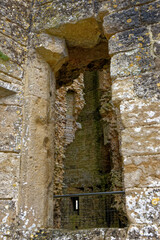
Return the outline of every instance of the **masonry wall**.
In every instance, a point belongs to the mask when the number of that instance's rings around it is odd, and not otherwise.
[[[33,3],[29,1],[20,2],[15,0],[0,2],[0,13],[1,17],[0,24],[1,47],[0,60],[0,104],[1,112],[0,119],[1,123],[0,156],[1,161],[0,188],[0,219],[1,225],[0,230],[1,237],[12,237],[15,230],[26,237],[41,228],[53,227],[53,202],[52,197],[53,193],[54,133],[54,120],[55,75],[69,59],[68,51],[69,47],[93,48],[100,42],[106,38],[108,42],[108,46],[111,62],[110,72],[112,80],[112,100],[118,110],[120,125],[120,150],[122,155],[124,170],[124,186],[126,193],[126,208],[130,225],[126,239],[158,239],[159,223],[159,201],[155,206],[152,201],[159,198],[159,182],[160,175],[158,170],[160,154],[159,134],[160,114],[159,105],[160,91],[159,68],[159,12],[160,2],[148,0],[118,1],[99,1],[95,0],[89,1],[37,1]]]
[[[1,236],[10,236],[16,222],[18,199],[21,153],[21,140],[23,116],[23,109],[24,98],[23,94],[24,88],[24,64],[26,56],[28,41],[28,36],[30,25],[30,2],[8,1],[1,1],[0,4],[0,52],[0,123],[0,183],[0,239],[5,239]]]

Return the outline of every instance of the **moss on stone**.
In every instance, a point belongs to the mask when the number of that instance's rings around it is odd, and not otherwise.
[[[7,55],[3,54],[0,50],[0,59],[2,59],[4,61],[9,61],[10,59]]]

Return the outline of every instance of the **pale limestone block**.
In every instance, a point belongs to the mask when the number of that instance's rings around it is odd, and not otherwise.
[[[156,125],[151,127],[149,126],[141,126],[132,128],[128,128],[122,131],[121,140],[121,146],[122,154],[125,158],[125,156],[143,155],[147,155],[156,154],[160,153],[160,138],[159,134],[160,130],[160,126],[158,125]]]
[[[49,65],[40,55],[36,53],[31,51],[30,54],[32,57],[30,61],[27,66],[26,81],[25,87],[26,95],[33,95],[44,99],[48,99],[50,91],[50,81],[53,81],[54,79],[54,74],[51,73],[51,70]],[[53,80],[52,78],[53,76]]]
[[[26,122],[24,131],[25,130],[23,138],[22,167],[23,170],[22,175],[22,181],[21,183],[22,187],[22,191],[20,194],[20,203],[22,207],[25,218],[22,221],[22,226],[29,219],[27,227],[34,225],[35,227],[44,225],[44,221],[47,221],[48,214],[49,208],[48,204],[48,199],[50,196],[52,200],[51,202],[53,207],[53,195],[50,186],[53,188],[52,184],[53,178],[52,180],[53,171],[52,167],[53,163],[53,159],[52,150],[54,147],[51,137],[51,131],[54,131],[53,126],[49,129],[50,125],[49,118],[50,111],[49,110],[49,101],[39,97],[33,96],[26,96],[25,109],[26,109],[25,116]],[[24,198],[27,202],[25,206]],[[50,214],[51,215],[53,211],[53,208]],[[31,208],[32,207],[32,211],[29,211]],[[49,192],[51,194],[48,196]]]
[[[160,155],[152,155],[150,156],[140,156],[128,157],[124,157],[124,182],[125,188],[142,187],[160,187]]]
[[[21,133],[22,115],[22,111],[21,107],[17,106],[6,106],[0,105],[0,113],[1,111],[0,118],[0,151],[6,151],[19,152],[20,148],[21,138]]]
[[[32,154],[32,157],[37,154],[40,157],[38,162],[37,163],[39,166],[41,157],[43,159],[42,155],[43,151],[46,155],[46,150],[44,140],[48,137],[47,134],[47,129],[46,125],[48,120],[49,108],[49,102],[45,99],[34,96],[27,96],[25,100],[25,108],[28,109],[27,118],[27,124],[26,129],[27,128],[26,135],[23,141],[26,145],[27,142],[27,147],[29,150],[28,155]]]
[[[124,100],[128,100],[133,99],[135,95],[134,92],[133,79],[129,78],[124,78],[120,79],[117,79],[113,82],[112,87],[112,101],[114,102],[118,102]]]
[[[160,188],[131,188],[133,189],[126,190],[126,209],[128,218],[131,223],[136,224],[154,224],[159,223],[160,208],[159,206],[160,202],[156,203],[158,204],[156,205],[151,204],[153,203],[152,200],[157,199],[160,195]]]
[[[65,41],[63,38],[59,38],[45,33],[40,33],[42,34],[38,35],[36,40],[35,41],[35,47],[38,53],[43,56],[43,57],[50,65],[54,70],[54,71],[58,71],[61,67],[68,59],[68,53]]]
[[[160,124],[160,102],[158,101],[152,102],[154,101],[149,100],[135,99],[137,100],[126,101],[122,101],[120,105],[120,110],[122,122],[126,128],[129,127],[134,127],[138,126]]]
[[[125,170],[124,179],[124,183],[126,188],[134,187],[134,186],[136,187],[140,185],[141,187],[140,180],[140,179],[143,173],[141,169],[138,169],[131,166],[128,173]]]
[[[18,154],[10,153],[0,153],[0,198],[16,198],[18,193],[19,171],[20,163],[20,157]]]

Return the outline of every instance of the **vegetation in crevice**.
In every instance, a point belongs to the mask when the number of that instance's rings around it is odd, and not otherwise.
[[[0,50],[0,59],[2,59],[4,61],[9,61],[10,59],[7,55],[3,54]]]

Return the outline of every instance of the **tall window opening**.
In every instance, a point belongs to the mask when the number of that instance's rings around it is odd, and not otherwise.
[[[119,132],[120,122],[118,118],[118,108],[112,104],[111,84],[109,60],[101,59],[95,61],[92,61],[83,68],[80,63],[80,69],[70,69],[70,65],[74,65],[72,60],[56,75],[59,80],[56,99],[56,125],[55,158],[55,168],[54,172],[55,176],[54,194],[57,195],[90,193],[112,191],[119,191],[123,190],[122,172],[122,163],[119,148]],[[125,210],[124,197],[119,195],[106,197],[101,195],[94,197],[77,197],[79,196],[59,199],[54,199],[54,227],[68,229],[81,229],[103,227],[126,227],[127,221]],[[66,85],[65,79],[71,79],[70,83]]]

